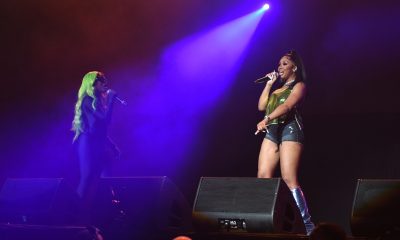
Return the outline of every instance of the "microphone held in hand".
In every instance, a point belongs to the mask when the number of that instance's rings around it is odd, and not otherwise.
[[[262,130],[257,130],[254,134],[256,135],[261,132],[265,133],[265,132],[269,133],[268,129],[267,128]]]
[[[272,78],[268,76],[264,76],[264,77],[259,78],[254,81],[254,83],[264,83],[270,80],[272,80]],[[279,77],[278,73],[274,71],[273,73],[277,75],[277,80]]]
[[[107,92],[107,94],[111,94],[111,93],[115,94],[114,99],[118,101],[120,103],[125,106],[127,105],[127,102],[126,101],[122,99],[117,96],[115,91],[111,89],[108,89]]]
[[[255,83],[264,83],[272,79],[267,76],[263,76],[265,77],[259,78],[258,79],[253,82]]]

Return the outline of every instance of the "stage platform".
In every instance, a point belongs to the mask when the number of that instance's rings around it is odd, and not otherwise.
[[[191,233],[185,236],[189,237],[193,240],[307,240],[310,238],[306,235],[298,234],[284,234],[262,233],[231,233],[226,232],[222,233]],[[348,240],[367,240],[367,238],[359,238],[348,236]]]
[[[58,226],[36,225],[10,224],[2,223],[0,226],[0,240],[55,240],[53,239],[61,240],[81,240],[94,239],[93,236],[95,228],[93,227],[77,226]],[[235,233],[229,232],[207,233],[201,233],[191,232],[189,233],[185,233],[174,235],[167,235],[156,237],[149,237],[148,240],[172,240],[174,237],[181,236],[186,236],[194,240],[308,240],[309,236],[298,234],[284,234],[262,233]],[[349,236],[348,240],[367,240],[367,238],[357,238]],[[103,240],[118,240],[111,237]],[[139,240],[147,240],[144,236]]]
[[[37,225],[18,224],[14,224],[0,223],[0,240],[80,240],[93,239],[95,228],[91,227],[81,226],[59,226]]]

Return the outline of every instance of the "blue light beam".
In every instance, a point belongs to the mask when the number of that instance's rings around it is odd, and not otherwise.
[[[169,85],[173,85],[171,91],[179,91],[180,94],[191,96],[194,94],[202,96],[201,100],[196,101],[196,105],[202,108],[207,106],[215,101],[229,86],[240,66],[241,57],[247,46],[260,20],[263,15],[256,11],[218,27],[204,33],[189,37],[173,45],[166,50],[162,57],[162,66],[161,81],[167,81]],[[178,90],[183,90],[186,92],[181,92]]]
[[[168,47],[161,56],[159,67],[152,72],[154,81],[145,93],[136,101],[135,108],[136,118],[131,121],[134,126],[130,142],[138,159],[142,159],[140,168],[150,170],[145,174],[162,175],[173,175],[175,171],[179,171],[185,163],[194,155],[198,156],[202,154],[202,147],[207,145],[205,139],[209,133],[203,130],[204,120],[218,105],[218,100],[227,90],[231,86],[239,67],[244,52],[262,16],[259,12],[254,12],[205,32],[188,37]]]

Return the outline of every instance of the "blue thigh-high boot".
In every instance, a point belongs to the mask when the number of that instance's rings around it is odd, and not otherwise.
[[[304,222],[307,234],[308,236],[311,233],[315,226],[313,222],[311,220],[311,216],[309,213],[306,201],[303,193],[300,187],[296,187],[298,188],[291,189],[292,194],[299,209]]]

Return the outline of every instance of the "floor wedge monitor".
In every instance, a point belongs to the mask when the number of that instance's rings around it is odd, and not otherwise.
[[[50,225],[71,224],[76,222],[76,214],[78,207],[78,197],[74,190],[67,184],[63,178],[7,178],[0,191],[0,222],[5,222],[19,224],[45,224]]]
[[[384,239],[385,235],[395,236],[395,235],[399,237],[394,239],[400,239],[400,179],[388,179],[384,180],[380,179],[359,179],[357,183],[353,204],[351,218],[351,229],[354,236],[380,238]]]
[[[305,234],[305,228],[299,211],[292,196],[290,191],[282,179],[278,178],[264,179],[257,178],[211,177],[202,177],[200,180],[192,212],[193,224],[197,231],[204,232],[258,232],[281,233],[296,233]]]

